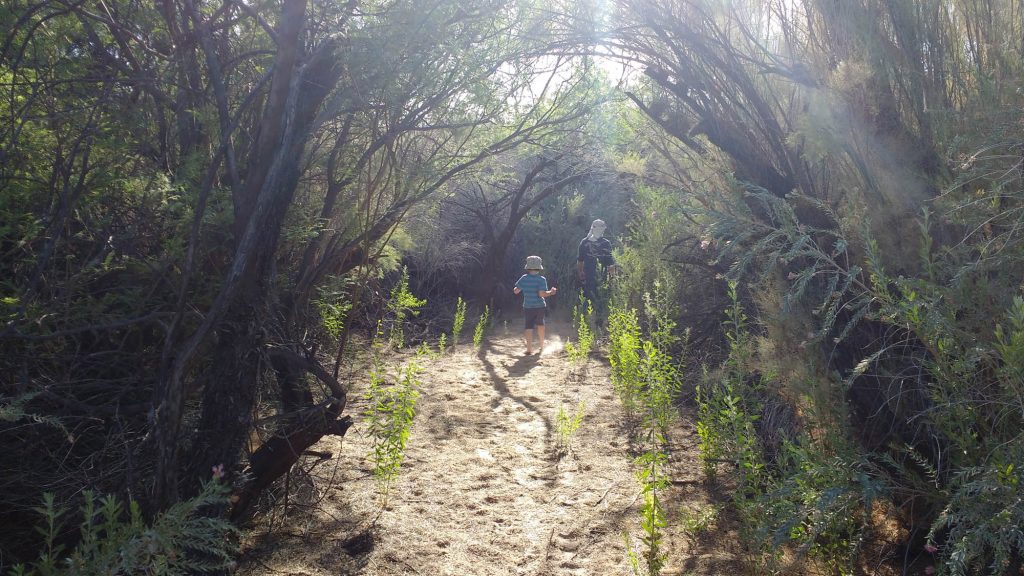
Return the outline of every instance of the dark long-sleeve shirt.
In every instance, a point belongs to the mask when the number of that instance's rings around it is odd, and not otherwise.
[[[608,239],[603,237],[596,240],[592,241],[585,237],[580,243],[578,251],[578,256],[577,261],[583,263],[586,284],[594,287],[597,283],[597,263],[599,262],[606,268],[610,266],[614,266],[615,262],[611,252],[611,244]]]

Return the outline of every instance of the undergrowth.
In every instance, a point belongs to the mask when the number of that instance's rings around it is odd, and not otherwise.
[[[474,329],[473,342],[474,348],[479,349],[481,346],[490,322],[490,311],[489,306],[485,305],[483,313],[480,316]]]
[[[451,332],[451,336],[448,343],[454,349],[458,344],[459,338],[463,329],[466,317],[466,303],[460,296],[457,300],[456,307],[453,317],[453,323]]]
[[[591,302],[580,293],[578,304],[573,307],[572,318],[572,323],[576,336],[576,342],[567,341],[565,345],[566,353],[574,367],[585,367],[594,343],[594,331],[590,328],[593,315],[593,307]]]
[[[759,566],[771,563],[784,543],[832,574],[852,574],[863,568],[865,543],[876,520],[871,511],[914,506],[910,534],[929,534],[926,547],[920,540],[903,543],[914,554],[934,562],[937,573],[960,575],[1017,571],[1024,554],[1024,496],[1020,431],[1024,424],[1024,304],[1017,285],[999,284],[991,264],[979,262],[969,245],[938,250],[929,212],[923,211],[916,230],[918,250],[917,274],[894,274],[887,269],[886,255],[864,221],[851,233],[827,206],[804,197],[782,199],[755,190],[748,195],[773,216],[774,225],[722,218],[716,232],[734,264],[730,271],[732,300],[723,325],[730,353],[722,365],[708,371],[698,393],[700,447],[705,470],[711,475],[725,470],[736,487],[731,502],[741,518],[744,540]],[[762,356],[739,300],[735,281],[743,277],[761,287],[786,282],[778,296],[763,303],[780,305],[772,346],[786,346],[780,326],[805,305],[814,324],[793,348],[797,357],[784,360],[811,375],[819,352],[859,351],[853,365],[816,378],[784,380],[774,370],[781,362]],[[758,420],[781,397],[801,414],[786,434]],[[839,223],[833,230],[801,224],[792,205],[798,203],[812,206]],[[872,433],[884,434],[885,444],[864,445],[861,440]],[[991,258],[1015,267],[1017,255],[1008,251]],[[779,447],[769,450],[765,434],[782,435]],[[858,402],[867,413],[853,414]]]
[[[557,443],[560,450],[566,454],[571,454],[573,449],[573,444],[575,436],[582,424],[586,411],[586,404],[581,400],[572,413],[566,410],[564,405],[560,405],[556,418]]]
[[[83,503],[79,512],[78,544],[68,551],[59,541],[71,512],[56,503],[53,494],[44,494],[42,505],[34,510],[43,518],[37,529],[44,539],[39,559],[28,564],[17,565],[9,572],[13,576],[73,576],[84,575],[135,576],[177,576],[218,573],[233,567],[238,533],[234,526],[225,519],[208,515],[209,511],[227,505],[230,489],[217,478],[219,472],[215,470],[215,480],[206,483],[200,493],[194,497],[177,503],[158,515],[152,522],[147,522],[137,501],[129,500],[127,504],[112,496],[99,497],[90,491],[83,492]]]
[[[398,476],[404,459],[408,439],[416,413],[416,404],[420,394],[421,383],[419,378],[422,368],[413,361],[398,368],[395,382],[389,385],[382,369],[378,365],[370,374],[370,382],[367,398],[369,404],[364,414],[373,444],[369,456],[373,464],[373,474],[376,479],[382,507],[386,507],[394,483]]]
[[[681,389],[681,362],[672,357],[672,348],[684,340],[675,333],[675,324],[664,310],[658,297],[644,294],[644,318],[647,329],[646,335],[641,328],[640,316],[636,309],[612,306],[609,315],[609,339],[608,352],[613,385],[632,424],[632,432],[643,452],[636,460],[637,475],[644,501],[640,511],[641,535],[637,546],[625,535],[630,566],[635,575],[655,576],[661,573],[668,558],[664,550],[664,531],[667,526],[666,515],[661,494],[672,482],[668,474],[668,441],[671,427],[678,415],[676,405]]]

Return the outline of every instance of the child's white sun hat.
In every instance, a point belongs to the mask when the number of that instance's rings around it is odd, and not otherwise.
[[[528,256],[526,259],[526,263],[523,269],[530,270],[543,270],[542,259],[538,256]]]

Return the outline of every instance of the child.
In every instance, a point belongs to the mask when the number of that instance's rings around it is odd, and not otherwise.
[[[533,330],[536,329],[540,346],[538,350],[538,354],[543,352],[545,337],[545,326],[544,321],[546,306],[545,298],[557,293],[557,288],[552,287],[549,291],[546,278],[538,273],[543,269],[541,257],[537,256],[528,256],[524,267],[527,272],[517,281],[513,290],[516,295],[523,293],[523,301],[525,328],[526,355],[532,355]]]

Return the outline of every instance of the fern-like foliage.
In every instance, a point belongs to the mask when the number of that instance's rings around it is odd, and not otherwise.
[[[0,422],[16,422],[26,420],[48,425],[67,433],[68,431],[62,422],[57,418],[52,416],[39,414],[29,411],[27,405],[41,393],[39,390],[26,393],[8,399],[0,396]]]
[[[226,505],[230,490],[223,484],[216,480],[206,483],[203,489],[196,497],[177,503],[157,516],[152,523],[147,523],[137,502],[129,501],[127,506],[114,496],[99,497],[86,490],[81,511],[82,521],[79,527],[80,541],[74,549],[67,551],[56,541],[68,512],[56,504],[52,494],[45,494],[43,505],[36,509],[44,521],[39,530],[45,538],[41,559],[29,565],[17,565],[10,573],[15,576],[81,576],[99,574],[114,576],[180,576],[218,572],[233,566],[238,532],[226,519],[208,516],[205,512]]]
[[[805,203],[837,224],[841,220],[828,205],[814,198],[793,194],[785,198],[780,198],[758,187],[747,185],[745,193],[750,202],[770,216],[770,223],[749,213],[745,216],[717,213],[708,213],[713,223],[709,229],[723,247],[717,260],[730,263],[727,279],[738,282],[749,277],[764,278],[781,269],[791,286],[783,298],[783,312],[787,314],[798,301],[809,298],[819,325],[806,343],[819,341],[833,334],[835,342],[845,339],[855,325],[867,315],[877,311],[873,286],[884,286],[886,280],[876,248],[873,252],[867,222],[859,232],[869,247],[867,258],[870,270],[866,272],[849,253],[851,242],[847,235],[838,225],[834,228],[813,227],[799,221],[794,207],[794,203]],[[835,326],[841,312],[845,312],[843,326]]]
[[[940,542],[939,550],[949,573],[954,576],[965,576],[976,573],[979,567],[986,566],[991,574],[1003,574],[1014,559],[1019,559],[1024,550],[1024,479],[1020,465],[1024,460],[1024,451],[1018,446],[1008,446],[997,454],[989,465],[961,469],[949,485],[950,495],[947,505],[932,526],[928,540]],[[942,540],[938,539],[946,530],[949,534]]]

